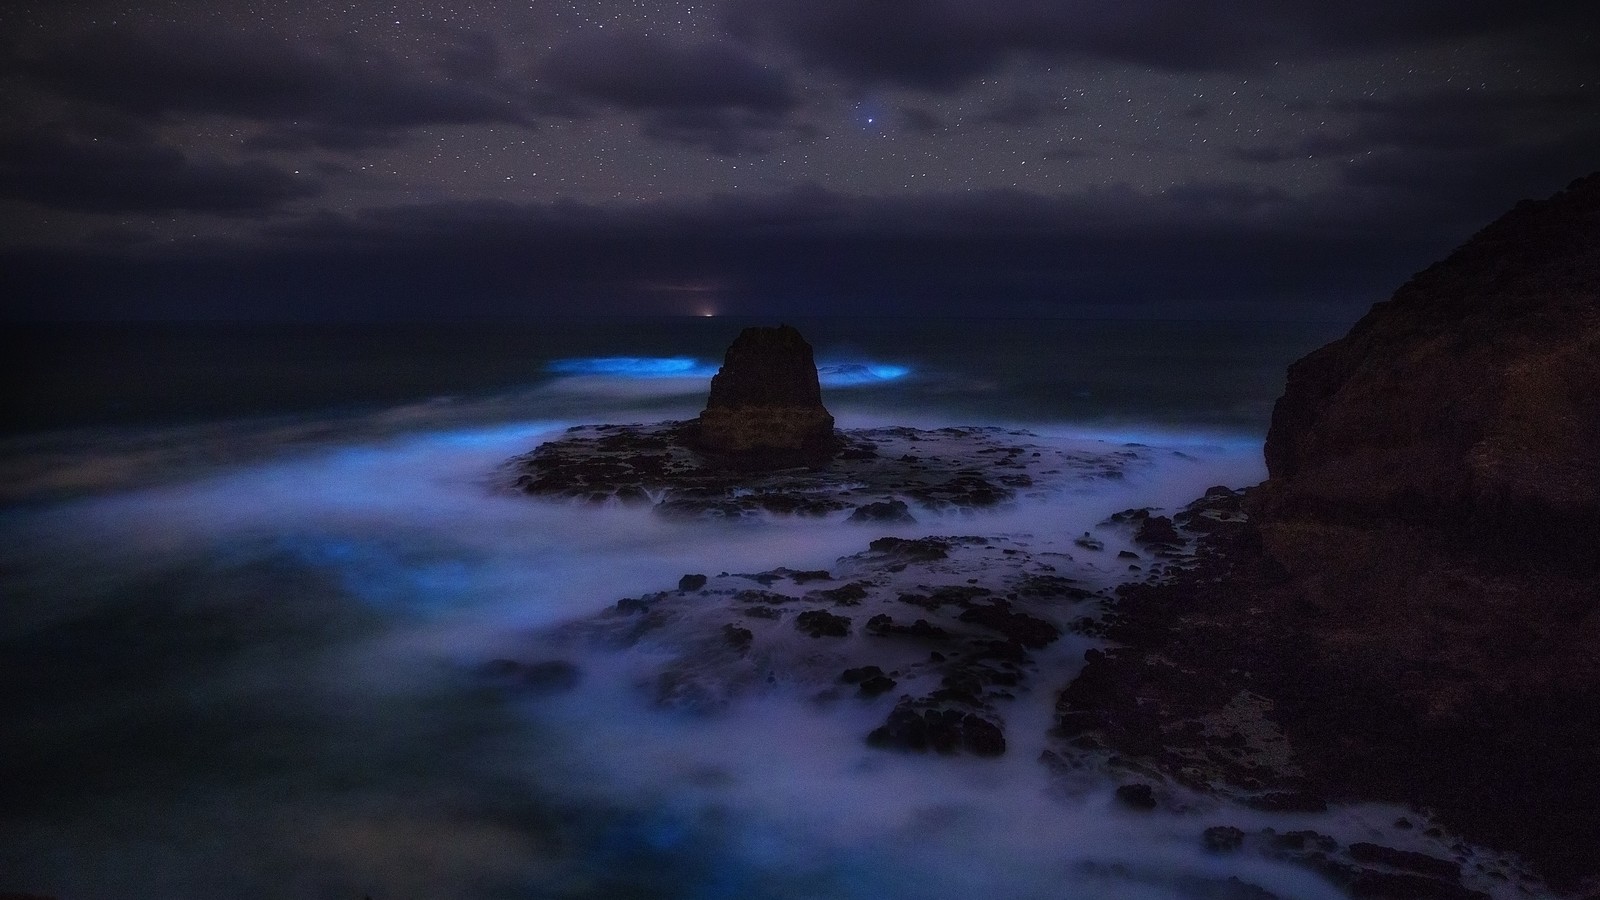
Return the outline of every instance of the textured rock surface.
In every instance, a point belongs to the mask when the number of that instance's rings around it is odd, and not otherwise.
[[[859,523],[903,523],[917,520],[911,508],[924,513],[962,512],[991,507],[1031,495],[1059,491],[1081,480],[1121,479],[1126,471],[1152,459],[1156,452],[1147,447],[1044,440],[1024,431],[995,428],[947,428],[924,430],[896,427],[840,431],[838,453],[825,463],[774,470],[729,467],[695,449],[689,437],[690,423],[667,422],[648,425],[580,426],[508,463],[508,480],[515,489],[534,495],[607,502],[649,503],[661,514],[682,517],[740,518],[769,513],[821,516],[853,509],[850,520]]]
[[[1007,748],[1005,712],[1018,696],[1053,684],[1038,677],[1045,662],[1052,670],[1076,654],[1052,653],[1064,631],[1055,623],[1097,608],[1105,596],[1093,570],[1081,572],[1085,581],[1056,574],[1068,557],[1021,537],[931,536],[915,539],[881,538],[860,553],[838,560],[832,571],[773,570],[752,574],[720,574],[680,588],[621,600],[608,613],[563,627],[545,638],[554,644],[529,647],[541,653],[648,645],[650,661],[635,668],[640,687],[660,707],[714,715],[742,697],[765,692],[799,693],[824,706],[846,702],[872,709],[880,724],[861,733],[866,744],[886,750],[999,757]],[[495,671],[521,674],[531,666],[503,660]]]
[[[1572,561],[1600,565],[1600,454],[1600,176],[1595,174],[1546,201],[1522,203],[1442,261],[1420,273],[1360,321],[1347,336],[1314,352],[1290,367],[1286,392],[1276,406],[1265,450],[1271,478],[1262,499],[1278,518],[1308,515],[1333,521],[1393,520],[1418,524],[1524,551],[1542,551],[1554,537],[1557,551],[1584,542]]]
[[[794,327],[746,327],[726,351],[724,363],[712,380],[707,406],[698,419],[694,438],[701,448],[718,453],[757,454],[773,451],[826,455],[834,449],[834,420],[823,405],[812,348]]]
[[[1582,892],[1600,888],[1600,864],[1592,840],[1600,826],[1600,532],[1600,177],[1589,177],[1547,201],[1522,204],[1376,307],[1345,337],[1294,364],[1266,446],[1271,479],[1242,498],[1213,492],[1173,522],[1198,540],[1198,554],[1150,582],[1125,588],[1106,635],[1124,646],[1095,656],[1058,703],[1061,738],[1073,749],[1100,748],[1152,763],[1176,782],[1221,785],[1269,807],[1328,798],[1381,799],[1425,805],[1472,838],[1521,853],[1562,889]],[[1442,869],[1403,878],[1442,879]]]

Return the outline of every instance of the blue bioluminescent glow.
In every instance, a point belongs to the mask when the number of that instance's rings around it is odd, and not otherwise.
[[[902,379],[909,375],[912,370],[908,367],[899,365],[871,363],[852,363],[848,364],[827,365],[819,367],[819,378],[822,384],[831,387],[843,387],[869,384]]]
[[[716,367],[701,363],[696,357],[590,357],[557,359],[547,365],[547,371],[569,375],[606,375],[633,378],[694,377],[708,377],[716,373]]]
[[[693,357],[677,356],[673,357],[588,357],[557,359],[547,365],[546,371],[566,375],[596,375],[635,379],[678,378],[709,378],[717,373],[717,367]],[[912,371],[908,366],[880,363],[845,363],[819,366],[819,382],[828,387],[848,387],[894,381],[907,377]]]

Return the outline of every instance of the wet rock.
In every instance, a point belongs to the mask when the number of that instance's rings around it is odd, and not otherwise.
[[[862,680],[858,689],[860,696],[867,698],[875,697],[893,690],[899,685],[896,680],[885,675],[879,675]]]
[[[678,590],[688,592],[697,591],[705,587],[708,581],[707,577],[702,574],[686,574],[680,580],[678,584]]]
[[[1092,592],[1076,586],[1073,579],[1062,576],[1043,574],[1029,574],[1020,580],[1013,591],[1017,597],[1027,599],[1063,599],[1075,601],[1084,600],[1094,596]]]
[[[847,669],[841,673],[838,680],[842,683],[849,684],[859,684],[873,678],[884,677],[886,673],[878,666],[872,665]]]
[[[817,596],[840,605],[855,605],[868,596],[868,589],[870,585],[865,582],[851,582],[836,588],[824,590],[817,592]]]
[[[848,617],[834,615],[823,610],[809,610],[798,615],[794,621],[797,629],[814,637],[846,637],[850,632],[851,621]]]
[[[623,598],[614,604],[614,612],[621,615],[630,615],[641,614],[648,611],[650,605],[644,598]]]
[[[1297,830],[1270,836],[1270,847],[1280,853],[1280,858],[1302,852],[1319,852],[1325,854],[1335,852],[1340,847],[1336,839],[1312,830]]]
[[[945,640],[953,636],[945,629],[931,624],[925,619],[917,619],[910,625],[898,625],[892,617],[886,614],[877,614],[868,619],[865,628],[868,634],[879,637],[901,637],[928,640]]]
[[[742,653],[752,645],[754,635],[749,629],[729,623],[724,625],[722,631],[724,639],[728,646]]]
[[[788,573],[795,584],[803,584],[813,581],[827,581],[832,580],[832,576],[828,571],[822,570],[806,570],[802,571],[792,571]]]
[[[873,541],[868,545],[871,551],[906,562],[927,562],[946,558],[951,547],[950,543],[934,538],[906,539],[885,537]]]
[[[871,732],[866,739],[869,745],[877,748],[921,752],[931,751],[943,754],[965,752],[980,756],[1000,756],[1006,751],[1003,731],[997,724],[977,714],[949,708],[928,708],[920,706],[914,701],[906,700],[896,705],[883,725]]]
[[[1454,881],[1459,880],[1461,873],[1459,864],[1417,852],[1400,850],[1366,842],[1350,844],[1349,853],[1353,860],[1363,863],[1376,863],[1432,877]]]
[[[1253,808],[1270,812],[1325,812],[1328,808],[1326,799],[1314,793],[1294,791],[1280,791],[1267,793],[1257,797],[1246,798],[1244,802]]]
[[[1212,826],[1205,829],[1202,838],[1204,848],[1209,852],[1219,854],[1235,853],[1242,845],[1244,840],[1244,833],[1241,829],[1231,826]]]
[[[1151,785],[1142,783],[1120,785],[1115,791],[1115,799],[1124,806],[1141,811],[1154,810],[1158,805]]]
[[[855,523],[913,523],[917,521],[911,513],[907,504],[900,500],[890,500],[871,503],[860,506],[853,511],[848,520]]]
[[[1002,600],[988,605],[971,607],[960,614],[960,621],[977,624],[995,631],[1031,649],[1039,649],[1055,641],[1060,635],[1060,630],[1054,625],[1044,620],[1027,614],[1013,611],[1009,602]]]
[[[1140,524],[1134,536],[1134,541],[1148,547],[1157,548],[1172,548],[1181,547],[1185,542],[1183,537],[1175,528],[1172,520],[1164,516],[1147,516]]]

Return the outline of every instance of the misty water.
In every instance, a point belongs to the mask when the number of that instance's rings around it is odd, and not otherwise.
[[[601,613],[619,599],[673,588],[682,574],[827,569],[881,535],[998,534],[1056,549],[1120,508],[1181,506],[1212,484],[1243,486],[1264,478],[1259,445],[1287,363],[1340,330],[1333,325],[801,322],[818,351],[826,401],[841,425],[1008,425],[1093,453],[1138,443],[1152,450],[1122,481],[1085,482],[990,512],[902,526],[851,525],[842,516],[727,522],[666,519],[641,507],[568,505],[500,490],[499,466],[573,424],[691,417],[738,322],[554,323],[536,328],[59,330],[36,333],[25,362],[32,389],[0,443],[0,574],[3,578],[0,888],[73,898],[172,897],[1182,898],[1228,896],[1233,877],[1286,898],[1341,896],[1309,871],[1255,857],[1206,854],[1199,836],[1208,825],[1301,829],[1441,853],[1417,832],[1394,832],[1395,808],[1344,807],[1320,814],[1267,814],[1193,796],[1182,811],[1133,812],[1114,803],[1112,779],[1063,782],[1038,762],[1055,697],[1095,641],[1068,634],[1040,658],[1044,669],[1007,715],[1009,751],[999,759],[907,755],[868,748],[863,739],[895,700],[817,705],[814,682],[787,676],[717,712],[660,708],[637,684],[661,648],[570,648],[579,681],[567,691],[510,692],[482,677],[487,661],[529,654],[551,629]],[[1086,564],[1083,576],[1111,583],[1124,574]]]

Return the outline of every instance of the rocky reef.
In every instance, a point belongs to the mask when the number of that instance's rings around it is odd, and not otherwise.
[[[839,451],[828,462],[760,470],[725,465],[722,457],[702,453],[693,441],[693,423],[668,422],[648,425],[580,426],[508,463],[507,478],[514,489],[533,495],[586,501],[647,504],[666,516],[698,518],[743,518],[766,513],[823,516],[847,510],[853,522],[914,522],[918,513],[965,512],[1002,505],[1041,492],[1057,491],[1081,479],[1121,479],[1127,467],[1150,459],[1151,448],[1127,445],[1108,452],[1088,452],[1041,440],[1026,431],[988,427],[854,429],[838,432]]]
[[[1104,586],[1056,574],[1060,556],[1035,547],[1027,539],[974,536],[933,536],[915,539],[881,538],[826,571],[774,570],[751,574],[685,575],[675,589],[621,600],[605,615],[570,625],[553,637],[552,650],[599,645],[619,649],[647,643],[655,661],[639,685],[659,707],[711,715],[742,697],[779,688],[809,693],[818,704],[850,703],[875,709],[883,723],[863,736],[871,746],[897,751],[998,756],[1007,751],[1005,710],[1019,694],[1038,690],[1039,655],[1064,635],[1065,620],[1094,608],[1104,597]],[[501,661],[495,671],[530,669],[527,665]]]
[[[1518,852],[1563,891],[1600,889],[1600,670],[1600,182],[1592,175],[1545,201],[1523,203],[1378,305],[1345,336],[1293,365],[1266,444],[1270,480],[1242,495],[1215,491],[1174,519],[1196,546],[1195,561],[1154,581],[1124,587],[1106,633],[1121,646],[1095,654],[1058,703],[1062,752],[1105,751],[1152,767],[1172,781],[1216,788],[1269,808],[1314,807],[1328,799],[1383,799],[1429,809],[1468,837]],[[1392,896],[1448,896],[1414,886]]]

